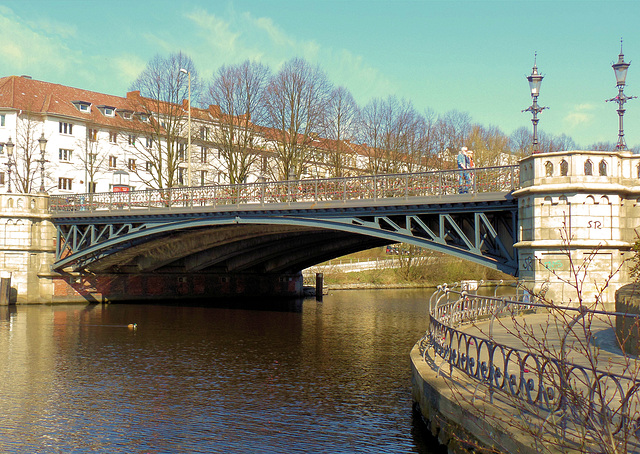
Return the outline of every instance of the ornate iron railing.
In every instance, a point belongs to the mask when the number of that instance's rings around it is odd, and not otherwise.
[[[246,204],[264,204],[283,203],[364,200],[376,200],[390,198],[403,198],[446,195],[462,193],[478,193],[511,191],[519,188],[519,166],[503,166],[499,167],[476,168],[470,171],[450,170],[415,173],[375,175],[368,176],[250,183],[231,185],[218,185],[194,187],[182,187],[167,189],[153,189],[125,192],[92,193],[61,195],[51,195],[50,200],[50,212],[57,212],[107,210],[202,207],[207,206],[213,207]]]
[[[452,371],[457,370],[476,383],[475,389],[485,384],[492,404],[494,392],[498,392],[519,409],[515,413],[520,417],[525,413],[537,417],[548,434],[551,418],[556,421],[554,430],[570,441],[576,439],[576,432],[593,440],[607,430],[617,441],[635,452],[640,452],[640,365],[637,358],[622,355],[627,361],[617,365],[607,364],[605,370],[598,369],[596,364],[576,364],[567,360],[568,355],[576,359],[576,351],[569,352],[564,342],[576,324],[585,318],[603,315],[618,317],[638,317],[636,315],[571,307],[556,307],[552,309],[576,314],[569,317],[571,321],[559,328],[565,330],[562,344],[539,347],[540,338],[531,343],[539,346],[529,351],[498,343],[493,338],[493,327],[497,318],[530,311],[549,311],[549,306],[535,301],[528,291],[512,299],[493,296],[482,296],[443,285],[434,293],[430,302],[430,327],[419,343],[420,352],[425,357],[431,350],[441,361],[438,372],[446,365]],[[474,335],[460,328],[483,320],[490,322],[485,335]],[[522,337],[530,336],[522,327],[515,325],[515,330],[520,329]],[[592,348],[591,339],[586,339],[586,348]]]

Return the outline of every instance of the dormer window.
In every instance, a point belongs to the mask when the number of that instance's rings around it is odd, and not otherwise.
[[[72,103],[75,105],[78,110],[84,113],[90,113],[91,111],[91,105],[93,105],[89,102],[83,101],[73,101]]]
[[[138,112],[136,115],[141,122],[145,122],[145,123],[149,122],[150,116],[149,114],[145,113]]]
[[[112,106],[102,105],[96,107],[101,111],[101,113],[105,116],[110,117],[114,117],[115,115],[116,108]]]
[[[130,110],[126,110],[118,109],[117,112],[123,119],[130,120],[133,118],[133,112]]]

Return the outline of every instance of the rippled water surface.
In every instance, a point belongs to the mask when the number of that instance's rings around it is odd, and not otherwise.
[[[154,453],[178,452],[195,453],[436,453],[421,423],[412,417],[409,351],[425,329],[429,290],[337,291],[318,303],[312,299],[280,309],[189,307],[165,305],[22,306],[0,309],[0,452],[80,453],[91,452]],[[137,322],[137,330],[127,327]]]

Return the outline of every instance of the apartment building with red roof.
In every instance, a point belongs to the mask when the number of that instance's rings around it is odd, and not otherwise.
[[[42,158],[38,141],[45,138],[44,172],[45,190],[52,194],[95,192],[143,189],[160,185],[153,179],[159,153],[175,152],[176,156],[176,178],[171,185],[187,185],[188,168],[193,173],[191,184],[195,186],[228,183],[224,160],[220,153],[220,130],[232,123],[240,130],[251,129],[251,150],[257,157],[246,181],[256,181],[276,175],[274,162],[282,132],[252,122],[243,115],[232,119],[224,114],[218,105],[205,108],[191,107],[191,151],[187,150],[189,104],[185,99],[180,105],[144,98],[138,91],[129,92],[123,97],[96,92],[33,79],[27,76],[0,77],[0,191],[8,191],[10,180],[13,192],[37,192],[40,186]],[[302,178],[319,178],[338,175],[347,176],[367,173],[376,150],[344,140],[337,141],[315,136],[307,138],[310,160],[303,170]],[[177,118],[178,128],[174,143],[164,143],[170,135],[164,134],[169,118]],[[12,156],[8,157],[8,141],[14,144]]]

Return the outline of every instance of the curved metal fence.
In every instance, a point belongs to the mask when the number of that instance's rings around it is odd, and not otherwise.
[[[568,361],[567,356],[580,356],[563,345],[543,345],[546,339],[532,338],[528,348],[520,348],[496,342],[493,335],[494,327],[500,317],[513,317],[517,314],[548,311],[550,306],[537,302],[526,292],[512,298],[480,295],[442,285],[430,301],[430,327],[418,344],[423,358],[430,351],[441,361],[438,370],[445,366],[462,373],[478,386],[485,385],[492,404],[494,393],[499,392],[517,409],[518,418],[535,417],[542,426],[540,431],[555,431],[555,435],[576,443],[581,436],[588,441],[611,435],[619,445],[629,448],[631,452],[640,452],[640,365],[637,358],[619,353],[624,360],[617,364],[603,361],[602,368],[594,361],[578,364]],[[549,329],[564,329],[565,339],[577,325],[576,331],[586,331],[580,321],[588,317],[602,316],[617,317],[638,317],[633,315],[571,307],[553,307],[566,315],[559,318],[569,322]],[[470,334],[469,326],[483,321],[489,323],[484,335]],[[523,337],[532,335],[524,323],[514,329],[520,329]],[[591,332],[584,332],[586,348],[591,348]]]
[[[284,203],[365,200],[437,196],[465,193],[509,192],[519,187],[519,166],[497,167],[477,168],[469,171],[449,170],[415,173],[376,175],[353,177],[265,182],[230,185],[218,185],[194,187],[181,187],[166,189],[153,189],[125,192],[89,193],[50,196],[50,209],[51,213],[82,211],[136,209],[207,207],[249,204],[264,204]]]

